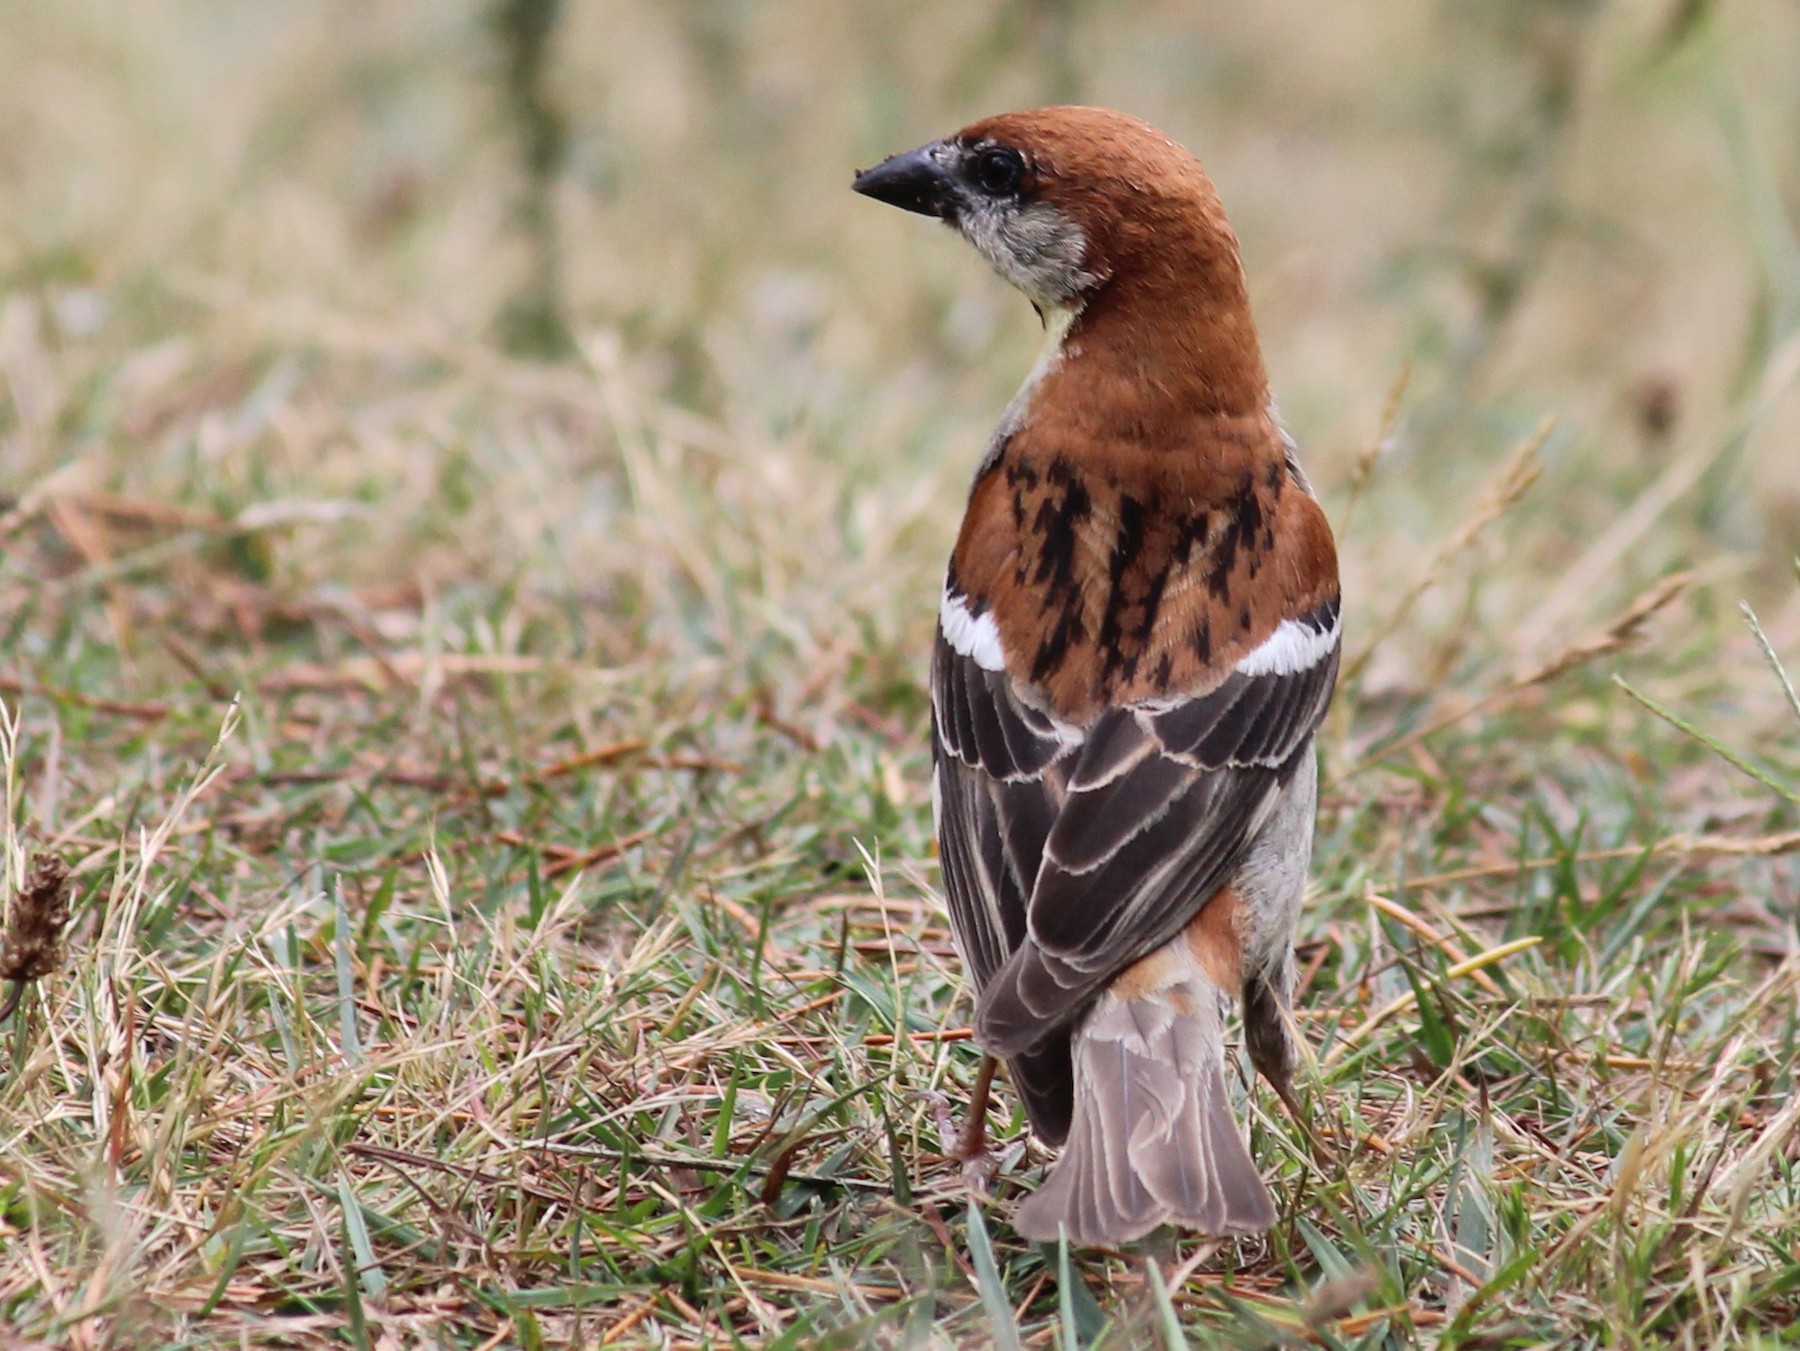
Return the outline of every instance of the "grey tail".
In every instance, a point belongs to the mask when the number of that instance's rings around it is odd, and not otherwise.
[[[1214,989],[1187,982],[1130,1000],[1108,992],[1096,1003],[1074,1035],[1074,1111],[1067,1147],[1046,1181],[1017,1207],[1013,1227],[1026,1239],[1055,1242],[1061,1230],[1072,1244],[1112,1246],[1134,1241],[1162,1224],[1180,1225],[1211,1235],[1264,1232],[1275,1223],[1276,1211],[1233,1114],[1227,1088],[1220,998]]]

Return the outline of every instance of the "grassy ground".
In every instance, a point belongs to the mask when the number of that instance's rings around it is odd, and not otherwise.
[[[1178,1346],[1783,1345],[1800,1301],[1796,963],[1800,710],[1738,607],[1747,600],[1792,676],[1800,665],[1800,176],[1800,16],[1791,5],[1451,3],[962,6],[572,4],[536,76],[471,4],[66,1],[7,6],[0,28],[0,687],[6,893],[41,853],[72,867],[69,955],[0,1030],[0,1328],[4,1346]],[[924,668],[939,572],[970,465],[1037,341],[1027,309],[951,238],[849,195],[850,170],[985,112],[1059,96],[1129,106],[1197,147],[1234,211],[1283,404],[1343,538],[1351,661],[1327,738],[1316,886],[1303,923],[1311,1101],[1336,1157],[1318,1166],[1264,1093],[1252,1094],[1253,1142],[1284,1203],[1268,1241],[1070,1255],[1021,1245],[1006,1218],[1045,1162],[1002,1093],[991,1123],[1005,1150],[993,1197],[972,1202],[944,1151],[977,1062],[937,894],[926,781]]]

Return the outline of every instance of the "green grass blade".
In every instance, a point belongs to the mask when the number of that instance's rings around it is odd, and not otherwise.
[[[989,1235],[977,1203],[972,1198],[967,1213],[967,1229],[971,1260],[975,1270],[979,1295],[987,1315],[995,1346],[1000,1351],[1022,1351],[1021,1336],[997,1266]]]

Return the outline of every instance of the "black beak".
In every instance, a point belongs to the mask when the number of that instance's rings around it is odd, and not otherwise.
[[[853,183],[854,191],[914,213],[952,220],[956,213],[956,202],[950,181],[934,156],[938,142],[908,152],[891,156],[875,167],[859,172]]]

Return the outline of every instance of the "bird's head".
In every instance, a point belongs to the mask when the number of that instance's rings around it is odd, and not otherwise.
[[[942,139],[890,158],[856,176],[855,191],[910,211],[939,217],[961,232],[994,267],[1042,310],[1077,308],[1117,276],[1150,275],[1171,283],[1205,285],[1208,272],[1238,279],[1237,247],[1211,183],[1193,156],[1165,134],[1125,114],[1095,107],[1053,107],[986,118]]]
[[[1051,335],[1050,353],[1069,376],[1059,417],[1106,421],[1109,436],[1171,438],[1180,418],[1260,414],[1269,395],[1237,245],[1216,192],[1195,158],[1170,138],[1135,118],[1099,108],[1054,107],[991,117],[860,173],[853,187],[871,197],[949,222],[1033,302]],[[1034,408],[1054,398],[1036,382],[1048,368],[1041,363],[1027,387]]]

